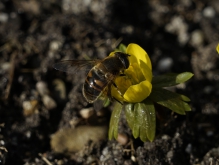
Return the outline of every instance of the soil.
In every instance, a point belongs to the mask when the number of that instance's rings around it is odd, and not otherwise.
[[[219,56],[216,51],[216,46],[219,42],[219,0],[179,0],[171,1],[151,0],[147,1],[111,0],[80,1],[76,0],[1,0],[0,5],[0,93],[1,97],[0,104],[0,164],[11,165],[19,164],[32,165],[55,164],[59,165],[106,164],[112,165],[117,164],[133,165],[140,164],[172,164],[176,165],[199,164],[219,164]],[[121,43],[127,45],[131,43],[137,43],[146,50],[152,61],[154,75],[159,75],[170,72],[178,73],[185,72],[194,72],[194,77],[186,83],[170,89],[187,96],[191,99],[190,104],[192,111],[183,116],[174,113],[161,107],[157,107],[157,126],[156,136],[153,142],[143,142],[139,139],[134,139],[128,127],[123,112],[119,125],[119,140],[108,140],[107,136],[109,120],[112,109],[112,105],[106,108],[99,107],[97,111],[94,105],[87,103],[82,94],[82,85],[87,74],[79,73],[66,73],[55,70],[53,64],[64,59],[102,59],[117,47]]]

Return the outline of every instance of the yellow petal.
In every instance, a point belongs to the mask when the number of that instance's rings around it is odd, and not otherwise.
[[[152,86],[152,85],[149,81],[145,80],[140,83],[139,84],[130,86],[125,93],[124,96],[125,101],[128,102],[135,103],[143,101],[144,99],[148,97],[151,92]]]
[[[111,91],[112,96],[116,98],[117,100],[122,101],[125,99],[121,96],[121,94],[123,95],[128,88],[132,85],[131,80],[125,76],[120,76],[116,78],[115,81],[114,81],[117,87],[117,88],[113,85],[112,84]]]
[[[116,51],[114,51],[110,53],[109,56],[114,56]]]
[[[152,80],[152,70],[148,67],[150,66],[146,65],[143,61],[140,61],[140,67],[139,67],[141,71],[144,76],[144,79],[149,81],[150,83]]]
[[[127,54],[132,55],[128,58],[130,59],[130,63],[135,62],[137,62],[140,66],[140,60],[141,60],[148,65],[149,68],[152,69],[152,67],[150,59],[148,55],[145,50],[140,47],[139,45],[132,43],[130,44],[129,44],[126,51],[127,51]]]
[[[219,43],[216,48],[216,49],[219,55]]]

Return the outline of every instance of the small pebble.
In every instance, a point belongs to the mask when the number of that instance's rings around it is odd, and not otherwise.
[[[182,45],[186,44],[189,38],[188,31],[187,33],[188,27],[188,26],[182,17],[178,16],[174,16],[171,20],[165,27],[166,31],[170,33],[175,34],[178,36],[178,40],[181,45]]]
[[[203,15],[208,18],[213,18],[215,15],[216,14],[214,8],[209,6],[210,7],[206,7],[203,11]]]
[[[63,100],[66,98],[66,90],[65,83],[60,79],[55,79],[53,82],[54,87],[55,85],[55,90],[59,98]]]
[[[42,81],[38,81],[40,82],[37,82],[36,87],[37,90],[41,96],[47,95],[49,92],[48,88],[46,83]]]
[[[131,159],[134,163],[135,162],[137,161],[135,156],[133,155],[132,154]]]
[[[33,100],[29,101],[23,101],[23,106],[22,104],[23,110],[23,112],[24,116],[28,116],[33,114],[33,113],[37,111],[37,109],[38,101],[36,100]]]
[[[173,64],[173,59],[169,57],[165,57],[161,59],[160,60],[158,63],[158,67],[157,65],[158,68],[157,69],[162,72],[169,71],[171,68]]]
[[[166,155],[168,159],[172,159],[173,155],[173,151],[171,151],[167,152],[167,155]]]
[[[5,145],[5,141],[4,140],[0,140],[0,143],[3,147]]]
[[[102,140],[105,140],[107,137],[107,133],[108,131],[107,126],[80,126],[74,129],[70,128],[65,128],[58,131],[51,137],[51,142],[50,140],[52,150],[58,153],[62,153],[66,154],[74,152],[77,152],[81,150],[87,145],[89,141],[92,141],[94,143],[98,143]]]
[[[5,63],[2,63],[0,67],[1,67],[2,70],[4,70],[4,72],[8,72],[11,66],[12,65],[8,62],[3,62]]]
[[[50,42],[50,47],[51,51],[57,51],[61,46],[62,45],[60,41],[57,41],[55,40]]]
[[[120,133],[119,132],[117,139],[118,142],[122,145],[126,145],[128,142],[128,136],[126,134]]]
[[[161,138],[164,140],[169,140],[171,138],[167,135],[163,135]]]
[[[130,25],[129,26],[125,26],[121,29],[122,33],[132,34],[134,30],[134,27]]]
[[[190,42],[192,46],[197,47],[202,46],[204,41],[204,35],[202,31],[200,30],[197,30],[193,31],[191,35],[191,39]]]
[[[42,98],[42,101],[46,108],[49,110],[56,108],[57,106],[56,102],[49,96],[48,95],[44,95]]]
[[[185,151],[190,154],[192,150],[192,145],[189,143],[186,148]]]
[[[79,112],[82,117],[82,118],[87,119],[94,114],[94,109],[92,108],[87,108],[80,110],[80,112]]]
[[[206,133],[207,137],[208,135],[209,137],[214,135],[214,132],[210,130],[209,129]]]
[[[5,13],[0,13],[0,22],[5,23],[8,21],[9,15]]]

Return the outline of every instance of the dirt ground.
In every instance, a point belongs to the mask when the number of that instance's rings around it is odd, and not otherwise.
[[[219,57],[215,49],[219,41],[219,0],[177,0],[173,1],[149,0],[140,0],[136,1],[128,0],[46,0],[0,0],[0,7],[0,145],[0,164],[11,165],[18,165],[22,164],[29,165],[77,165],[92,164],[120,165],[170,164],[179,165],[196,164],[209,165],[219,164]],[[63,59],[89,59],[104,58],[117,47],[120,42],[124,44],[137,43],[147,51],[152,61],[154,75],[159,75],[170,72],[180,73],[188,71],[194,73],[194,77],[188,82],[171,89],[189,97],[192,110],[183,117],[161,107],[156,107],[157,113],[157,127],[155,141],[142,143],[139,139],[134,139],[122,113],[119,125],[119,132],[120,140],[107,140],[108,127],[112,106],[95,110],[93,105],[86,102],[82,95],[82,86],[86,75],[78,73],[71,74],[58,71],[53,68],[53,64]]]

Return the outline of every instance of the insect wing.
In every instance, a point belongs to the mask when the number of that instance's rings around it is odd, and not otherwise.
[[[80,70],[81,71],[89,71],[94,65],[98,63],[98,60],[65,60],[54,64],[53,67],[57,70],[58,70],[69,73],[76,73]]]

